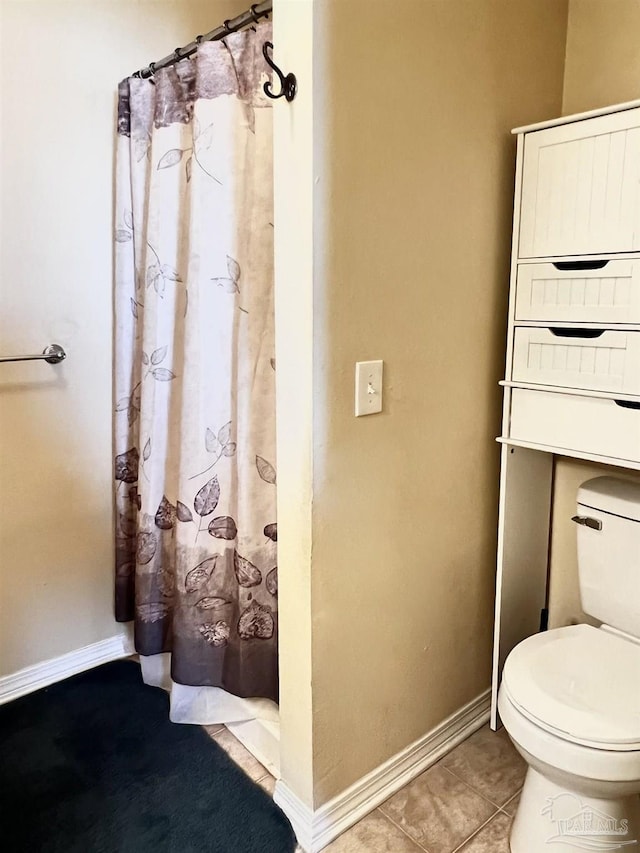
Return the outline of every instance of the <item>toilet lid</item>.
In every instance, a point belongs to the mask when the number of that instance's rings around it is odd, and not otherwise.
[[[597,748],[628,750],[640,749],[640,645],[588,625],[576,625],[540,633],[523,640],[508,656],[503,672],[503,684],[511,699],[525,715],[544,728],[570,740]]]

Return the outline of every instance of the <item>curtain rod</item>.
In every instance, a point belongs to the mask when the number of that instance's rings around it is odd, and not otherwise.
[[[158,70],[175,64],[181,60],[189,57],[196,52],[200,43],[204,41],[211,41],[220,40],[234,32],[238,31],[252,23],[257,23],[260,19],[269,15],[272,11],[272,0],[264,0],[264,2],[255,3],[246,11],[234,18],[226,20],[223,24],[205,35],[199,35],[194,40],[184,47],[178,48],[171,54],[135,72],[132,76],[140,78],[149,78]]]

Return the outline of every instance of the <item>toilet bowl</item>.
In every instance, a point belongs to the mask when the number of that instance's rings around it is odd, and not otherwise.
[[[569,853],[588,850],[607,851],[621,850],[640,851],[640,486],[611,478],[598,478],[582,485],[578,494],[578,553],[582,603],[586,612],[608,623],[598,628],[584,624],[554,629],[529,637],[513,649],[505,664],[498,699],[499,714],[513,744],[529,766],[511,832],[511,853]]]

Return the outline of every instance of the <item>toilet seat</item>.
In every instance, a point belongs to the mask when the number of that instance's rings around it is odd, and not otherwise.
[[[561,738],[593,748],[611,751],[640,751],[640,645],[588,625],[576,625],[540,633],[526,639],[513,649],[504,666],[502,686],[512,704],[525,716],[541,728]]]

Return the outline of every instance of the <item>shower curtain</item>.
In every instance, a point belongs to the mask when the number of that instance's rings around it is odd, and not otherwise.
[[[277,605],[272,140],[271,102],[261,89],[268,70],[260,49],[271,36],[271,24],[264,23],[216,42],[202,43],[195,57],[157,72],[153,80],[130,78],[119,85],[116,185],[115,261],[115,395],[116,619],[134,622],[134,638],[146,681],[171,689],[171,716],[175,721],[213,723],[251,718],[237,697],[260,697],[277,702]]]

